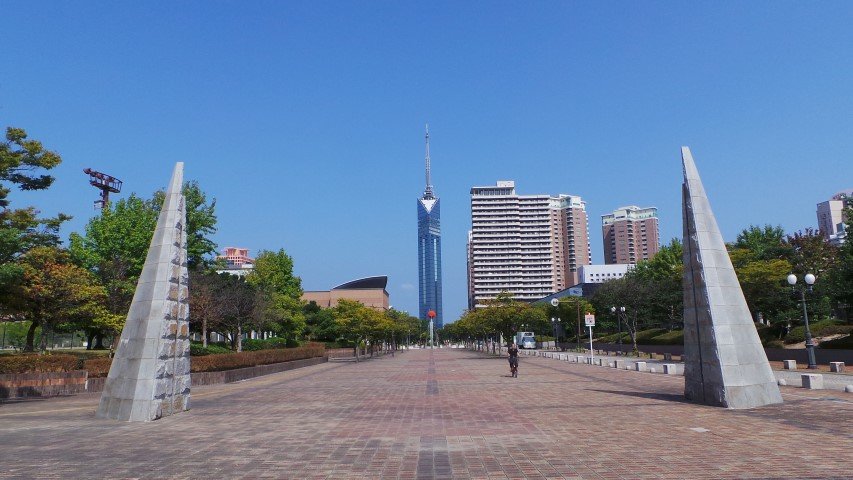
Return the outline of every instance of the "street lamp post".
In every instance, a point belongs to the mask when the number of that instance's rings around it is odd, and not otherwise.
[[[813,285],[816,279],[813,274],[809,273],[804,276],[804,281],[806,286],[798,288],[796,286],[798,278],[793,274],[788,275],[787,281],[794,291],[799,290],[803,307],[806,347],[808,355],[808,369],[817,369],[813,340],[810,331],[805,292],[807,288],[811,294]]]
[[[620,353],[621,351],[622,340],[621,331],[621,324],[622,318],[625,314],[626,308],[623,306],[619,307],[613,306],[610,311],[616,315],[618,331],[618,335],[617,342],[620,347]]]
[[[552,324],[552,330],[554,334],[554,343],[555,349],[557,348],[558,328],[558,326],[562,319],[553,317],[551,318]]]

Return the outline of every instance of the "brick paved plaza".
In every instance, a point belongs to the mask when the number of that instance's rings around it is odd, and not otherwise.
[[[328,363],[232,384],[193,388],[192,411],[150,423],[126,423],[94,419],[99,394],[0,405],[0,478],[366,478],[380,479],[439,478],[853,478],[853,394],[782,387],[784,405],[739,412],[682,402],[683,378],[522,357],[519,379],[509,378],[506,360],[460,350],[411,351],[361,363]]]

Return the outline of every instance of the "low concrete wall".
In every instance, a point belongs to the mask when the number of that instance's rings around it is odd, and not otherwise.
[[[45,397],[75,394],[85,392],[88,373],[85,369],[67,372],[36,373],[16,374],[0,374],[0,399],[9,399],[35,397]]]
[[[32,397],[45,397],[85,393],[102,392],[107,378],[87,378],[88,373],[85,369],[80,371],[33,374],[8,374],[0,375],[0,399],[8,399]],[[257,377],[327,362],[328,358],[324,356],[266,365],[214,372],[196,372],[191,374],[192,386],[207,385],[230,383]]]
[[[831,362],[844,362],[848,364],[853,363],[853,350],[835,349],[825,349],[815,348],[816,363],[827,365]],[[764,348],[769,361],[795,360],[799,363],[807,363],[808,355],[805,349]],[[670,354],[680,357],[684,350],[683,345],[638,345],[639,351],[643,353]],[[632,351],[631,343],[615,344],[594,342],[593,347],[598,350],[613,352],[619,351],[627,353]],[[564,349],[574,349],[578,345],[574,343],[560,343],[559,346]]]
[[[324,356],[266,365],[214,372],[196,372],[191,374],[191,386],[208,385],[235,382],[261,376],[277,373],[285,371],[319,364],[327,362],[328,358]]]

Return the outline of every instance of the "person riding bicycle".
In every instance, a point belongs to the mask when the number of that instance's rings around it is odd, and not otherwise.
[[[508,349],[508,358],[510,366],[511,374],[513,377],[517,377],[518,359],[519,350],[517,344],[513,343]]]

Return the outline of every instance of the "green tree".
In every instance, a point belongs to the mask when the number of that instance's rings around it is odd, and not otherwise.
[[[847,322],[853,321],[853,201],[846,209],[844,217],[846,219],[845,230],[847,234],[846,242],[837,250],[837,259],[835,264],[824,278],[818,280],[818,283],[825,285],[834,307]]]
[[[0,207],[7,208],[9,204],[8,195],[11,190],[9,184],[15,185],[21,190],[42,190],[47,188],[55,181],[53,176],[36,173],[42,170],[50,170],[61,164],[61,157],[56,153],[45,149],[40,141],[34,140],[29,140],[25,131],[19,128],[7,127],[5,141],[0,142]]]
[[[306,327],[306,321],[302,311],[303,304],[300,299],[276,292],[271,293],[259,291],[258,301],[262,322],[259,326],[266,330],[270,330],[278,336],[288,339],[297,340],[302,334]]]
[[[105,306],[108,312],[118,317],[118,321],[103,328],[87,330],[90,346],[94,338],[100,346],[104,335],[116,335],[121,331],[132,300],[138,278],[144,265],[153,232],[156,226],[158,213],[153,201],[143,199],[132,193],[128,198],[109,203],[99,215],[90,219],[85,228],[85,235],[71,233],[69,250],[75,262],[95,274],[106,289],[107,294]]]
[[[19,128],[7,127],[4,141],[0,141],[0,313],[10,314],[7,307],[13,287],[22,280],[23,270],[16,262],[20,256],[31,249],[40,246],[56,246],[60,244],[58,232],[61,224],[72,217],[60,213],[55,218],[38,218],[39,212],[33,207],[10,209],[9,195],[13,187],[26,191],[47,189],[55,179],[41,171],[53,169],[61,163],[60,155],[45,149],[39,141],[28,139],[25,131]]]
[[[823,234],[811,228],[807,228],[803,231],[798,231],[786,237],[785,243],[791,252],[790,261],[793,272],[801,276],[810,273],[820,277],[828,272],[838,264],[840,252],[839,246],[830,243]]]
[[[411,315],[404,311],[399,311],[392,308],[385,313],[390,319],[392,324],[391,339],[395,346],[401,341],[419,337],[421,327],[421,323],[420,319]]]
[[[359,347],[361,343],[369,338],[375,318],[370,308],[365,306],[361,303],[353,300],[341,299],[333,309],[333,311],[341,337],[354,345],[354,351],[357,362],[359,358]]]
[[[212,328],[216,331],[220,332],[229,339],[232,349],[238,352],[242,351],[242,337],[244,333],[262,324],[265,310],[260,292],[250,284],[243,277],[224,273],[219,275],[223,285],[219,293],[220,311]]]
[[[70,250],[75,262],[94,273],[106,288],[108,293],[106,307],[111,314],[124,318],[130,306],[137,282],[145,262],[150,244],[164,198],[164,193],[158,190],[151,199],[143,199],[135,194],[111,203],[87,223],[83,235],[72,233],[70,237]],[[215,201],[208,204],[196,181],[184,183],[183,190],[186,199],[187,215],[187,237],[188,263],[192,269],[205,265],[205,256],[215,251],[215,244],[207,237],[215,232],[216,218],[214,211]],[[123,327],[123,320],[116,320],[101,329],[88,331],[90,338],[96,337],[99,344],[105,334],[118,334]]]
[[[757,321],[759,313],[766,319],[772,321],[783,321],[783,315],[793,309],[790,289],[786,282],[786,277],[791,271],[791,265],[787,260],[777,259],[769,260],[756,260],[743,264],[735,269],[746,300],[755,321]]]
[[[73,264],[67,251],[54,247],[37,247],[24,254],[20,261],[23,271],[23,278],[17,289],[15,308],[23,317],[31,322],[26,341],[25,351],[34,351],[34,337],[37,326],[42,328],[42,346],[44,347],[46,332],[89,326],[93,322],[108,324],[114,320],[103,307],[106,295],[104,288],[90,272]]]
[[[197,181],[186,181],[181,189],[185,199],[187,227],[187,262],[190,269],[207,266],[216,252],[217,245],[210,237],[217,232],[217,218],[215,213],[216,199],[212,199],[209,203],[206,195],[199,185]],[[165,198],[165,191],[155,191],[153,204],[158,214]]]
[[[596,292],[593,298],[593,304],[609,314],[611,306],[621,307],[625,306],[625,313],[620,315],[622,330],[628,334],[631,340],[634,353],[638,352],[637,341],[638,332],[652,325],[661,323],[656,317],[657,313],[650,299],[654,294],[657,287],[653,282],[647,281],[639,275],[629,271],[624,277],[604,283]]]
[[[301,279],[293,274],[294,260],[281,248],[276,252],[262,250],[256,258],[252,272],[247,277],[248,282],[264,291],[282,294],[292,298],[300,298],[303,292],[301,285]]]
[[[339,330],[333,313],[331,309],[322,309],[316,302],[312,301],[303,306],[302,310],[306,325],[306,335],[309,340],[313,340],[329,342],[336,341],[339,337]]]
[[[190,294],[189,299],[191,318],[191,328],[201,334],[203,347],[208,347],[210,325],[220,325],[224,323],[224,304],[221,300],[229,284],[228,279],[229,273],[219,274],[212,270],[192,269],[189,273],[189,282]]]
[[[584,315],[587,313],[593,313],[600,310],[598,307],[582,297],[570,296],[559,298],[559,303],[557,307],[551,307],[550,315],[561,320],[567,339],[570,339],[573,335],[577,342],[581,336],[584,329]],[[605,329],[611,327],[616,328],[615,322],[610,325],[601,322],[606,320],[603,318],[597,320],[597,328],[601,328]]]
[[[652,321],[664,327],[662,319],[666,319],[667,327],[670,331],[683,324],[683,246],[679,239],[673,238],[668,245],[663,246],[653,258],[647,261],[641,261],[631,273],[641,282],[645,283],[644,288],[648,293],[644,303],[647,309],[647,313]]]
[[[301,300],[302,291],[301,284],[301,279],[293,274],[293,259],[281,248],[278,252],[266,251],[261,251],[255,260],[254,268],[246,277],[247,282],[259,290],[263,296],[263,302],[265,325],[277,334],[286,338],[297,338],[304,330],[306,326],[306,321],[302,312],[303,304]]]
[[[786,259],[790,258],[791,253],[790,248],[785,242],[785,234],[782,226],[776,226],[766,225],[763,227],[752,225],[739,233],[734,244],[730,246],[737,249],[743,249],[751,252],[752,258],[758,260]]]
[[[508,293],[502,293],[495,299],[487,302],[487,306],[478,313],[474,315],[474,319],[484,324],[479,331],[489,331],[503,336],[504,340],[508,344],[512,343],[516,333],[523,325],[535,332],[540,332],[550,331],[550,324],[544,310],[525,302],[516,301]]]

